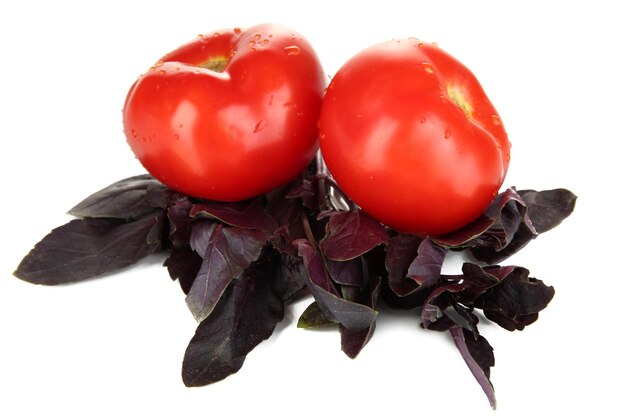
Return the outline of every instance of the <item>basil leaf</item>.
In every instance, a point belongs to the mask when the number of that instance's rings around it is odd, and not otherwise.
[[[577,198],[571,191],[564,189],[556,189],[536,192],[538,191],[530,190],[523,190],[518,192],[528,207],[528,214],[533,225],[538,233],[543,233],[550,230],[558,225],[573,212]]]
[[[127,220],[140,218],[160,207],[150,204],[148,188],[151,195],[162,192],[167,188],[151,176],[146,174],[132,177],[116,182],[89,196],[70,210],[69,214],[78,217],[99,217],[119,218]]]
[[[369,251],[375,247],[388,241],[389,237],[385,229],[381,224],[359,210],[349,210],[351,211],[331,212],[329,218],[326,229],[326,235],[320,243],[320,247],[326,258],[332,260],[343,261],[355,258]]]
[[[200,269],[186,298],[187,305],[198,322],[202,321],[207,318],[215,307],[223,293],[231,281],[241,276],[250,265],[259,258],[266,241],[266,234],[260,231],[225,226],[208,220],[196,222],[193,227],[190,240],[191,246],[203,259]]]
[[[257,267],[250,270],[241,278],[233,281],[221,297],[211,315],[200,323],[186,350],[183,362],[182,375],[185,386],[202,386],[221,380],[238,371],[242,366],[248,353],[261,342],[271,335],[276,325],[284,316],[283,302],[272,286],[272,274],[263,267]]]
[[[488,399],[491,406],[495,411],[496,407],[496,401],[494,389],[490,379],[490,368],[495,364],[493,349],[484,337],[480,336],[475,340],[472,333],[460,327],[456,326],[449,330],[456,346],[471,372],[483,390]]]
[[[40,241],[21,262],[14,274],[21,279],[35,284],[54,285],[85,280],[107,273],[113,272],[131,265],[159,249],[161,245],[163,214],[159,213],[129,222],[120,219],[98,218],[76,219],[55,229]]]
[[[264,199],[263,196],[249,201],[232,203],[208,201],[196,204],[191,209],[190,215],[193,217],[206,218],[217,220],[232,226],[247,229],[261,230],[270,233],[276,229],[277,225],[274,219],[265,211],[263,203]]]
[[[365,305],[350,301],[341,298],[326,270],[320,255],[307,240],[297,240],[296,243],[300,255],[303,259],[307,274],[307,284],[319,306],[329,320],[337,322],[341,324],[345,327],[352,330],[361,330],[369,327],[375,320],[377,316],[377,311]]]
[[[178,280],[182,290],[186,294],[188,294],[201,267],[203,261],[201,257],[187,245],[188,246],[175,246],[168,257],[163,264],[167,269],[172,280]]]

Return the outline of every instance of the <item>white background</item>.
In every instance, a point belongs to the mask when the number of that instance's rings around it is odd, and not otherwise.
[[[625,237],[623,195],[626,92],[623,15],[609,2],[487,2],[483,1],[371,2],[224,1],[68,2],[3,2],[0,8],[0,222],[0,416],[199,415],[453,415],[483,416],[566,415],[573,412],[623,416],[624,344],[622,340],[626,291],[622,244]],[[522,332],[511,333],[494,325],[482,325],[482,331],[495,349],[496,365],[492,372],[499,407],[495,415],[447,335],[421,330],[411,314],[383,311],[373,339],[356,360],[349,360],[340,350],[337,332],[300,330],[294,325],[308,302],[295,304],[273,337],[250,354],[241,372],[209,387],[185,389],[180,377],[181,360],[196,325],[184,302],[183,294],[154,257],[127,271],[81,284],[45,288],[24,283],[11,275],[21,258],[51,229],[69,220],[66,211],[87,195],[119,179],[144,172],[125,143],[120,114],[128,86],[160,56],[199,34],[234,26],[244,27],[270,21],[281,23],[301,32],[315,47],[328,74],[334,74],[344,61],[365,47],[391,38],[414,37],[435,42],[472,68],[498,110],[513,144],[511,168],[505,186],[541,189],[566,187],[580,196],[575,213],[558,228],[542,236],[510,260],[556,288],[556,296],[537,322]],[[445,266],[451,273],[459,264]]]

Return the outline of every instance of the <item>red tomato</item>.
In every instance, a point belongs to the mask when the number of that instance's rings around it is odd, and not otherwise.
[[[264,193],[295,178],[312,160],[318,147],[316,126],[326,79],[312,46],[299,34],[285,27],[263,24],[244,30],[236,28],[203,35],[165,56],[136,81],[128,93],[123,112],[124,129],[129,145],[139,160],[152,175],[168,186],[187,194],[207,199],[225,201],[239,201]]]
[[[325,95],[319,122],[321,150],[330,172],[344,192],[365,211],[383,223],[402,232],[420,235],[438,235],[457,229],[478,217],[496,195],[507,172],[510,156],[510,143],[498,114],[475,77],[463,64],[436,46],[413,39],[386,42],[364,50],[345,63],[332,80]]]

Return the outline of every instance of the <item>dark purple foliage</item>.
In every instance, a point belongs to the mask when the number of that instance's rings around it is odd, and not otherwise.
[[[284,306],[281,298],[273,286],[273,275],[266,265],[261,264],[248,270],[246,274],[231,283],[218,301],[212,313],[200,323],[186,350],[183,362],[182,375],[184,383],[188,386],[202,386],[221,380],[240,369],[248,353],[261,342],[271,336],[277,323],[282,320],[284,313]]]
[[[143,218],[128,222],[120,219],[108,218],[96,218],[76,219],[55,229],[36,245],[22,261],[14,273],[18,278],[35,284],[54,285],[80,281],[116,271],[134,264],[148,255],[158,250],[161,244],[162,214],[152,213]]]
[[[198,322],[202,321],[209,316],[231,281],[240,277],[251,264],[258,259],[265,244],[266,235],[260,231],[227,226],[208,220],[196,222],[191,232],[190,243],[191,248],[203,258],[200,269],[186,298],[187,305]]]
[[[380,224],[348,201],[345,210],[337,210],[330,197],[332,192],[343,195],[323,170],[312,168],[291,184],[254,199],[235,204],[201,200],[175,192],[146,174],[119,181],[93,194],[69,211],[78,218],[52,231],[23,259],[14,274],[19,278],[37,284],[52,285],[84,280],[124,268],[155,252],[168,251],[164,264],[173,280],[178,280],[191,312],[200,323],[185,353],[182,375],[185,385],[196,386],[217,382],[240,369],[249,351],[272,334],[277,323],[283,318],[286,304],[310,293],[314,299],[298,320],[298,327],[309,328],[336,325],[341,337],[341,348],[350,359],[356,357],[374,335],[379,304],[383,299],[391,308],[414,309],[423,329],[449,332],[457,348],[494,409],[496,402],[489,371],[494,364],[493,349],[479,331],[479,320],[474,310],[482,310],[485,318],[509,330],[521,330],[535,321],[554,296],[554,289],[535,278],[523,267],[495,265],[518,251],[542,233],[554,228],[573,212],[577,196],[564,189],[542,191],[509,189],[497,196],[488,209],[471,224],[443,236],[422,237],[401,234]],[[459,275],[441,275],[444,259],[449,251],[468,251],[479,263],[465,263]]]
[[[327,233],[320,243],[320,249],[323,251],[326,258],[331,260],[342,261],[353,259],[371,250],[375,247],[388,241],[389,237],[385,229],[381,224],[359,210],[354,211],[332,212],[328,213]]]

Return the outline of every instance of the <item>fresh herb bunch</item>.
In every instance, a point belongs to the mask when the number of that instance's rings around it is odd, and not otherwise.
[[[54,285],[81,281],[124,268],[157,251],[167,254],[164,264],[172,279],[179,281],[189,309],[199,324],[184,356],[182,376],[186,386],[199,386],[216,382],[239,370],[249,352],[272,333],[283,317],[287,304],[311,294],[313,300],[300,317],[297,327],[310,328],[336,324],[340,333],[342,350],[353,359],[373,336],[380,302],[392,308],[414,310],[424,329],[447,331],[494,409],[496,401],[489,375],[494,362],[493,349],[479,331],[476,309],[482,310],[484,317],[513,332],[533,323],[554,296],[554,289],[535,278],[523,267],[497,265],[524,247],[530,241],[561,223],[574,209],[576,196],[566,189],[542,191],[508,189],[499,194],[487,210],[472,223],[446,236],[422,237],[398,233],[369,217],[341,193],[319,157],[299,179],[266,195],[238,203],[205,201],[173,191],[147,174],[128,178],[101,189],[68,212],[77,218],[46,235],[22,261],[15,272],[16,277],[35,284]],[[466,251],[473,262],[465,262],[459,275],[445,275],[440,272],[448,251]]]

